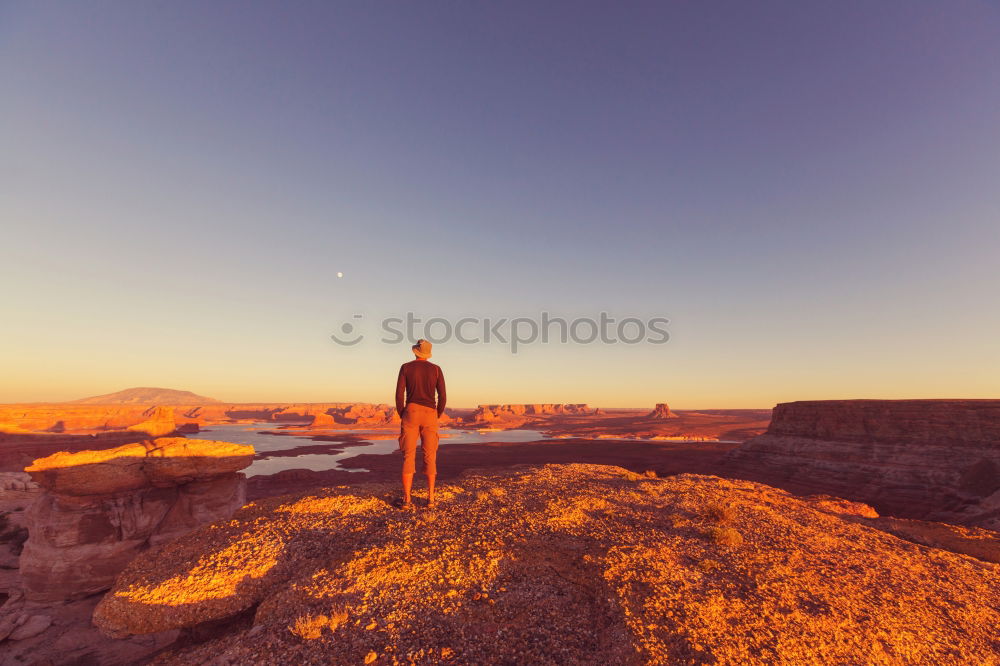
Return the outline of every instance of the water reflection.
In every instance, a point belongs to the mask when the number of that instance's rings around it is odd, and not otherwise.
[[[383,455],[394,453],[399,449],[395,431],[385,430],[365,430],[333,431],[322,434],[361,438],[365,441],[331,442],[315,441],[310,438],[318,432],[307,435],[273,434],[275,424],[265,422],[256,424],[214,425],[207,427],[198,434],[198,438],[253,445],[257,453],[255,460],[245,471],[247,476],[268,475],[288,469],[307,469],[317,471],[336,469],[353,472],[369,471],[361,468],[345,468],[340,465],[341,460],[353,457],[361,453]],[[538,430],[522,429],[483,432],[442,428],[440,445],[486,443],[499,441],[508,442],[526,442],[552,439]],[[272,455],[301,447],[339,446],[340,450],[318,453],[305,453],[297,455]]]

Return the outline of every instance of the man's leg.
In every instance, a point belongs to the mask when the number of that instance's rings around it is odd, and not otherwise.
[[[437,414],[434,410],[430,410],[425,420],[421,426],[421,446],[423,454],[425,470],[428,486],[428,501],[432,506],[435,502],[436,458],[439,441]]]
[[[404,471],[402,474],[403,500],[403,504],[411,504],[411,496],[412,484],[415,473],[408,473]]]
[[[413,478],[415,474],[416,442],[419,435],[419,424],[413,422],[408,408],[402,418],[400,443],[403,454],[402,482],[403,490],[403,501],[405,505],[411,503],[411,493]]]

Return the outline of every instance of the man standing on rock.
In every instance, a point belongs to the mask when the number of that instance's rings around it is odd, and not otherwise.
[[[416,469],[416,440],[420,438],[428,486],[428,506],[435,506],[436,456],[439,442],[438,419],[443,414],[446,403],[445,383],[442,369],[430,361],[432,344],[421,338],[411,347],[416,359],[401,366],[397,381],[395,399],[396,409],[402,420],[399,444],[404,456],[402,474],[403,495],[402,506],[407,509],[412,508],[411,493],[412,484]]]

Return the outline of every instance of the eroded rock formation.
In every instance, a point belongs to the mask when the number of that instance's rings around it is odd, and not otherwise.
[[[148,416],[147,420],[135,425],[128,427],[126,430],[146,433],[152,437],[163,437],[172,434],[178,429],[174,419],[174,411],[172,407],[157,406],[149,409],[143,416]]]
[[[940,663],[955,654],[965,663],[992,663],[996,657],[996,627],[1000,620],[1000,570],[977,560],[904,541],[864,524],[871,509],[829,498],[805,500],[762,484],[686,474],[662,479],[598,465],[551,465],[524,469],[473,473],[439,487],[440,510],[405,513],[393,508],[394,484],[344,487],[257,501],[227,521],[197,531],[133,561],[94,611],[94,624],[115,636],[190,627],[252,611],[253,624],[205,643],[162,654],[157,663],[437,663],[490,664],[519,663]]]
[[[40,487],[32,481],[30,477],[22,472],[0,473],[0,575],[5,570],[18,570],[20,557],[27,534],[26,521],[26,509],[32,505],[41,492]]]
[[[375,405],[361,404],[352,405],[346,410],[342,412],[342,416],[343,422],[361,425],[382,425],[391,423],[396,415],[394,406],[383,404]]]
[[[121,430],[147,420],[147,414],[151,406],[133,405],[110,405],[100,406],[57,404],[46,405],[0,405],[0,432],[11,434]]]
[[[240,404],[215,403],[205,404],[164,404],[152,405],[130,404],[111,404],[107,405],[70,403],[27,405],[0,405],[0,441],[27,434],[37,433],[106,433],[110,431],[141,431],[158,437],[177,431],[196,432],[199,426],[251,421],[308,424],[323,415],[333,416],[338,425],[369,425],[390,424],[399,420],[390,404],[345,403],[262,403]]]
[[[252,463],[253,447],[225,442],[179,438],[161,438],[103,450],[56,454],[37,460],[24,471],[44,490],[29,508],[27,518],[28,538],[21,556],[20,567],[26,594],[33,601],[51,601],[83,597],[107,589],[124,566],[141,551],[185,533],[205,523],[225,518],[245,503],[245,475],[237,472]]]
[[[23,472],[0,472],[0,505],[11,503],[23,507],[29,506],[40,491],[40,486],[27,474]]]
[[[383,426],[400,422],[394,407],[387,404],[379,404],[353,403],[345,406],[335,407],[330,407],[313,415],[309,410],[305,410],[312,419],[310,427],[316,429],[327,429],[345,425],[352,426]]]
[[[776,405],[768,432],[744,443],[724,460],[725,472],[802,491],[827,493],[872,504],[881,512],[906,517],[946,521],[1000,529],[1000,400],[847,400],[794,402]]]
[[[586,404],[565,404],[542,403],[538,404],[489,404],[479,405],[469,418],[472,423],[492,423],[500,421],[525,420],[530,417],[553,415],[581,415],[592,414],[593,410]]]
[[[333,415],[324,412],[325,413],[316,414],[309,428],[318,429],[325,429],[334,428],[338,425]]]
[[[671,412],[667,403],[657,403],[652,411],[648,414],[648,418],[657,419],[665,419],[678,418],[677,415]]]

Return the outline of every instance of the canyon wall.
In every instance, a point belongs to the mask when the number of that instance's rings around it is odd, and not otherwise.
[[[534,416],[559,415],[585,415],[592,414],[593,410],[586,404],[568,404],[540,403],[538,404],[489,404],[479,405],[469,418],[472,423],[490,423],[499,421],[523,419]]]
[[[167,435],[173,432],[196,431],[199,426],[239,422],[281,422],[310,423],[318,418],[324,422],[329,415],[337,425],[382,425],[399,421],[391,404],[345,403],[278,403],[178,405],[118,405],[74,404],[0,405],[0,441],[17,441],[19,436],[30,434],[97,433],[112,431],[142,431],[154,437]]]
[[[84,597],[107,589],[127,563],[143,550],[170,540],[204,524],[228,517],[245,503],[245,476],[238,471],[252,463],[254,448],[233,443],[179,438],[159,438],[98,451],[62,452],[37,460],[25,470],[42,491],[28,510],[26,525],[29,534],[19,561],[26,596],[33,601],[50,602]]]
[[[245,421],[330,424],[351,425],[382,425],[399,421],[393,405],[385,404],[343,402],[339,403],[230,404],[191,406],[176,409],[177,419],[202,424],[223,423],[237,421]]]
[[[879,511],[899,516],[976,525],[1000,530],[1000,400],[839,400],[784,403],[776,406],[767,432],[750,440],[731,452],[722,464],[725,473],[788,488],[796,492],[824,493],[873,504]]]

